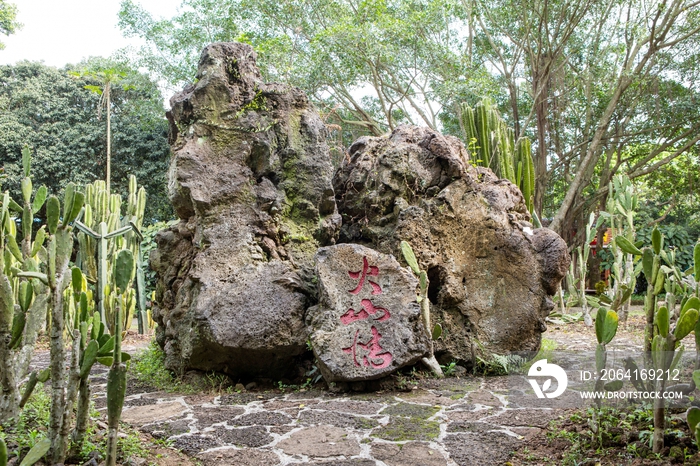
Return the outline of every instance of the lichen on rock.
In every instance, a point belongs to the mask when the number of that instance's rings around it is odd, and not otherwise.
[[[264,83],[256,66],[256,54],[249,45],[234,43],[214,43],[202,51],[196,82],[171,98],[170,124],[173,155],[169,175],[169,194],[181,223],[160,234],[150,263],[158,275],[155,315],[158,341],[165,349],[167,367],[178,372],[186,369],[217,370],[236,376],[280,376],[294,370],[293,359],[305,351],[307,334],[302,318],[312,299],[309,287],[313,256],[319,245],[333,243],[340,221],[331,184],[332,168],[328,154],[325,126],[302,91],[288,85]]]

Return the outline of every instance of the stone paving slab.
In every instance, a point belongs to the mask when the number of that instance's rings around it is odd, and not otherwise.
[[[208,466],[283,466],[300,464],[346,466],[479,466],[502,465],[533,436],[540,435],[550,422],[565,413],[558,410],[543,408],[525,397],[514,396],[507,377],[477,377],[467,376],[442,379],[424,379],[411,390],[362,393],[339,393],[320,390],[273,391],[239,390],[233,393],[185,395],[156,391],[133,392],[126,398],[122,421],[165,441]],[[96,373],[91,380],[96,408],[104,413],[106,404],[104,373]]]
[[[198,459],[208,466],[239,465],[283,466],[297,464],[380,466],[440,466],[501,465],[531,435],[557,416],[556,411],[515,409],[507,404],[499,393],[503,383],[496,383],[496,393],[488,386],[491,379],[466,377],[462,385],[459,380],[434,381],[435,388],[422,388],[404,392],[341,394],[320,391],[279,393],[245,392],[214,396],[180,396],[159,392],[132,395],[127,400],[123,419],[141,430],[171,442],[173,446]],[[469,386],[473,391],[464,391],[463,386]]]

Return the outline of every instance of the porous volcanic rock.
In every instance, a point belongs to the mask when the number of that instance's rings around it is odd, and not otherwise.
[[[545,228],[534,229],[520,190],[509,181],[497,178],[490,170],[470,165],[468,152],[457,138],[442,135],[428,128],[401,126],[388,135],[380,137],[361,137],[348,149],[348,156],[334,176],[333,182],[338,210],[343,218],[339,242],[358,243],[400,257],[400,240],[406,240],[411,244],[422,268],[427,270],[430,281],[428,294],[431,305],[431,320],[442,324],[444,331],[435,348],[439,361],[474,361],[476,356],[483,352],[502,354],[538,351],[545,326],[545,318],[554,307],[551,299],[566,271],[569,261],[566,244],[556,233]]]
[[[172,156],[169,174],[169,196],[181,222],[156,236],[158,247],[151,255],[151,266],[158,276],[154,317],[157,322],[157,340],[166,352],[166,367],[179,372],[190,369],[223,371],[233,376],[281,377],[295,368],[294,358],[304,352],[307,334],[303,318],[313,293],[307,288],[313,268],[313,257],[320,243],[333,244],[340,221],[331,184],[332,170],[326,139],[326,127],[300,89],[281,84],[264,84],[256,65],[256,54],[250,46],[237,43],[215,43],[202,50],[196,83],[171,98],[170,120]]]
[[[429,341],[420,317],[420,308],[416,300],[416,288],[419,280],[406,268],[402,268],[395,258],[356,244],[340,244],[319,249],[316,258],[316,273],[318,278],[319,304],[307,310],[307,322],[311,330],[311,342],[319,369],[327,382],[348,382],[377,379],[387,375],[401,367],[415,363],[429,351]]]

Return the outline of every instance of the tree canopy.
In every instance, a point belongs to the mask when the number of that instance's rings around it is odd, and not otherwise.
[[[551,218],[551,226],[568,240],[583,226],[588,213],[604,204],[608,182],[616,172],[625,172],[633,179],[643,177],[678,158],[696,157],[700,131],[699,92],[700,4],[697,0],[526,0],[331,0],[257,0],[183,0],[177,17],[156,20],[133,0],[122,0],[119,24],[125,34],[144,38],[148,45],[139,51],[139,63],[175,87],[193,78],[200,49],[210,41],[243,40],[255,46],[265,78],[300,86],[314,99],[327,123],[340,126],[343,146],[360,134],[380,134],[402,123],[419,124],[462,136],[458,124],[458,103],[474,105],[481,96],[490,96],[519,135],[533,138],[536,176],[535,207],[541,216]]]
[[[9,3],[4,0],[0,0],[0,33],[1,33],[7,36],[14,33],[23,26],[22,24],[16,21],[17,9],[16,5]],[[0,50],[5,49],[5,44],[0,41]]]
[[[90,77],[79,76],[86,69],[114,66],[112,61],[105,59],[92,59],[60,70],[40,63],[21,62],[13,66],[8,65],[0,66],[0,163],[8,176],[4,184],[17,193],[21,176],[21,148],[26,144],[33,150],[33,172],[35,185],[45,184],[51,192],[58,193],[70,180],[79,184],[105,178],[106,135],[104,122],[98,118],[98,102],[100,97],[85,87],[101,84]],[[165,178],[168,164],[167,122],[164,118],[160,94],[157,87],[148,77],[130,69],[127,75],[132,84],[128,89],[114,87],[112,97],[114,159],[112,176],[115,189],[126,194],[129,174],[135,174],[139,182],[146,187],[149,197],[146,210],[147,222],[171,218],[172,210],[167,198]]]

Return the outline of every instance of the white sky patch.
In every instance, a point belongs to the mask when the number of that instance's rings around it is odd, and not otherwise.
[[[130,45],[135,46],[141,45],[142,41],[137,38],[125,39],[121,34],[117,25],[120,0],[8,0],[18,6],[18,21],[24,24],[21,30],[10,36],[2,36],[0,40],[7,46],[4,50],[0,50],[0,64],[13,64],[21,60],[42,61],[47,65],[61,67],[69,63],[73,64],[91,56],[100,56],[107,57],[119,49]],[[138,0],[139,4],[156,17],[171,17],[175,15],[179,1],[175,0]]]

